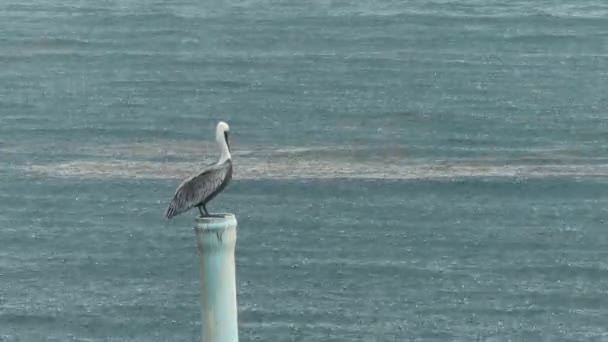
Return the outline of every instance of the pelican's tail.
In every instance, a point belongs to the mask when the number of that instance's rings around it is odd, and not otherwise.
[[[172,201],[168,208],[167,209],[165,216],[168,219],[170,219],[179,214],[179,212],[176,207],[175,205],[175,201]]]

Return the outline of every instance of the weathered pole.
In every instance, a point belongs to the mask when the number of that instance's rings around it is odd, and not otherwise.
[[[202,342],[238,342],[237,309],[235,271],[235,248],[237,236],[237,220],[233,214],[219,214],[212,217],[197,217],[195,228],[197,243],[201,261],[201,298],[202,320]]]

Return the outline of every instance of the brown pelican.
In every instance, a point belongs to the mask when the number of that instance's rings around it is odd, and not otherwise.
[[[232,176],[232,165],[229,141],[229,125],[220,120],[216,128],[216,141],[218,144],[221,152],[220,157],[218,162],[209,166],[201,172],[188,178],[181,183],[177,189],[173,198],[167,209],[165,216],[169,219],[194,207],[198,207],[201,216],[206,217],[210,216],[205,205],[224,189],[231,180]]]

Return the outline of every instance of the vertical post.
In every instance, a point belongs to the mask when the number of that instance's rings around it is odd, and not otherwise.
[[[237,309],[235,273],[235,261],[234,256],[237,234],[237,222],[234,214],[221,214],[214,217],[197,217],[195,228],[197,243],[201,261],[201,291],[202,331],[202,342],[238,342]]]

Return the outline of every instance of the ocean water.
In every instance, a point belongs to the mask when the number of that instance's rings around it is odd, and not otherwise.
[[[603,1],[403,1],[279,0],[212,1],[1,1],[0,5],[0,341],[200,341],[199,270],[193,228],[194,211],[167,222],[162,215],[178,183],[190,173],[217,158],[212,132],[220,118],[231,125],[235,181],[209,205],[209,210],[234,212],[239,222],[236,257],[240,339],[248,341],[608,341],[608,5]]]

